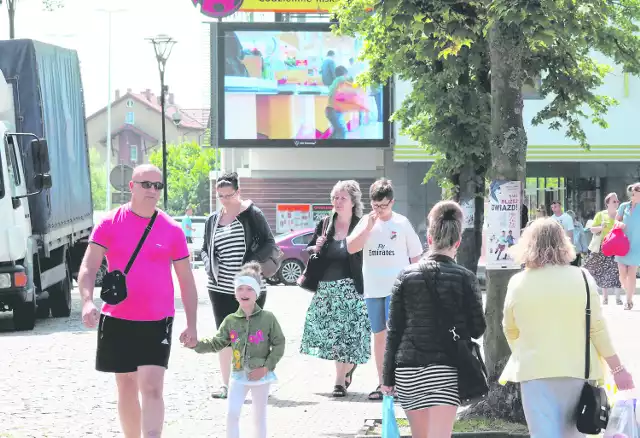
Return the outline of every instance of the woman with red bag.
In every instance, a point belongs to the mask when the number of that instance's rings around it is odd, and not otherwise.
[[[630,248],[626,255],[622,256],[616,256],[619,272],[621,284],[626,293],[627,302],[625,305],[625,310],[631,310],[633,307],[633,299],[636,288],[636,275],[637,269],[640,264],[640,209],[636,208],[640,200],[640,183],[635,183],[626,188],[630,201],[621,204],[617,212],[616,221],[616,226],[623,230],[630,243]]]

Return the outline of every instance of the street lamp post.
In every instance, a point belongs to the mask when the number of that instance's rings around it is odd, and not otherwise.
[[[163,191],[163,209],[167,210],[168,199],[167,176],[167,160],[166,139],[165,116],[166,118],[165,101],[166,90],[165,89],[164,78],[166,63],[176,42],[174,39],[166,35],[159,35],[152,38],[146,38],[153,44],[160,76],[161,88],[161,104],[162,120],[161,124],[162,134],[162,162],[163,182],[164,186]]]

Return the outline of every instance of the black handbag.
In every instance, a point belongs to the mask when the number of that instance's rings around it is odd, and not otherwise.
[[[453,360],[458,371],[458,393],[462,407],[471,404],[484,398],[489,393],[488,372],[483,360],[480,345],[476,342],[461,329],[459,334],[455,324],[455,320],[449,309],[443,306],[436,287],[438,270],[437,264],[433,263],[435,270],[432,283],[434,300],[439,311],[441,331],[445,339],[450,339],[448,348],[450,356]],[[426,264],[422,269],[422,275],[429,291],[431,285],[427,278],[426,271]],[[459,303],[455,305],[460,308]]]
[[[577,410],[577,427],[578,431],[585,434],[594,435],[600,434],[607,426],[610,414],[610,406],[606,392],[603,387],[599,387],[589,382],[590,368],[590,348],[591,344],[590,335],[591,320],[590,297],[590,288],[584,270],[581,270],[586,288],[587,298],[586,302],[585,317],[586,338],[585,347],[585,382],[580,397]]]
[[[298,286],[310,292],[315,292],[321,279],[328,265],[328,260],[324,257],[322,257],[321,251],[317,253],[313,252],[310,256],[304,271],[297,281]],[[329,217],[323,219],[323,227],[322,236],[326,237],[329,221]]]
[[[115,270],[105,274],[102,281],[102,287],[100,295],[101,299],[106,303],[110,305],[116,305],[127,299],[127,293],[126,276],[130,270],[149,233],[150,232],[158,214],[158,211],[156,210],[150,220],[145,230],[124,271]]]
[[[277,274],[280,269],[282,262],[284,259],[284,254],[279,246],[275,242],[271,242],[268,254],[261,258],[256,256],[256,261],[260,264],[263,277],[266,278],[270,278]],[[263,236],[257,232],[258,228],[255,218],[252,212],[249,212],[249,219],[251,222],[251,226],[253,234],[253,241],[250,248],[254,254],[261,248],[265,240],[265,236]]]

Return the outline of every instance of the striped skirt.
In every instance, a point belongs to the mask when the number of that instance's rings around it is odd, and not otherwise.
[[[400,404],[405,411],[410,410],[418,410],[431,407],[444,405],[455,406],[460,406],[460,401],[458,391],[458,373],[456,368],[450,366],[440,365],[430,365],[426,367],[400,367],[395,370],[395,386]]]

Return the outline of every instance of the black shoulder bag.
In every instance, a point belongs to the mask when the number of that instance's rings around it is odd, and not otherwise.
[[[284,254],[278,245],[274,242],[270,244],[269,251],[261,258],[256,256],[256,260],[261,266],[262,274],[264,278],[270,278],[277,274],[284,258]],[[251,251],[255,254],[267,240],[266,237],[261,234],[253,211],[248,211],[249,219],[251,221],[251,225],[253,236],[253,241],[250,246]]]
[[[313,252],[310,256],[303,274],[299,278],[297,283],[301,288],[311,292],[315,292],[321,279],[325,272],[329,261],[319,253]],[[329,221],[329,216],[323,219],[322,236],[326,238]]]
[[[591,320],[590,297],[590,288],[584,270],[581,270],[582,275],[585,283],[587,296],[585,314],[585,328],[586,332],[585,353],[585,382],[580,397],[577,410],[577,428],[579,432],[591,435],[597,435],[606,429],[609,419],[610,407],[605,389],[589,383],[590,369],[590,348],[591,344],[590,335]]]
[[[488,373],[482,357],[480,346],[462,331],[458,334],[453,315],[442,303],[438,294],[436,280],[439,270],[436,264],[435,271],[431,285],[426,274],[427,265],[422,265],[421,271],[428,290],[432,288],[432,294],[440,314],[440,323],[442,335],[444,340],[450,339],[448,351],[458,371],[458,392],[460,400],[462,406],[468,405],[484,398],[489,393]]]
[[[100,296],[103,301],[111,305],[116,305],[127,299],[127,291],[126,276],[129,272],[148,235],[152,228],[158,214],[158,211],[156,210],[150,220],[136,248],[131,256],[129,261],[124,271],[115,270],[107,273],[103,278],[101,292]]]

